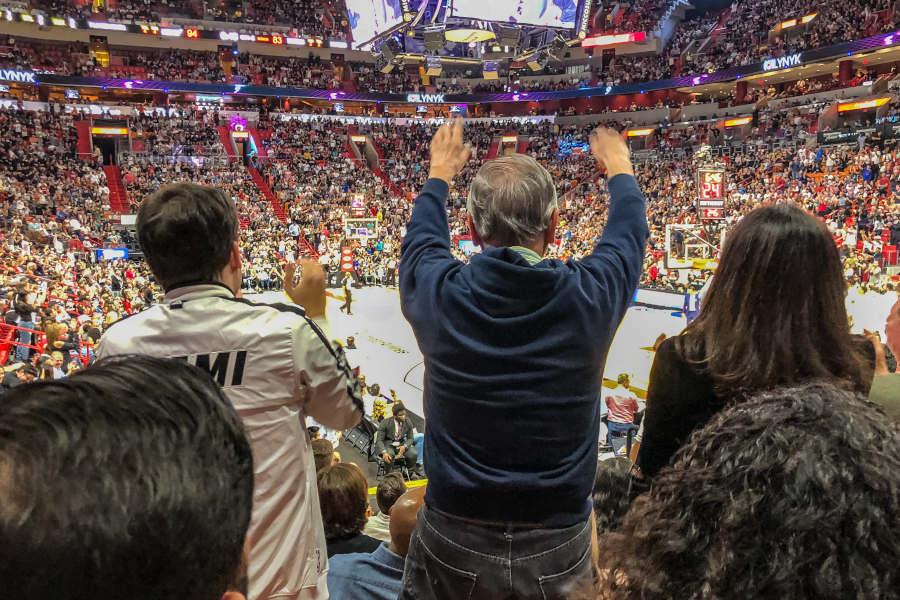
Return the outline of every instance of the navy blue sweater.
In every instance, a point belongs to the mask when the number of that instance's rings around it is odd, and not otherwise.
[[[449,186],[439,179],[428,180],[416,201],[402,246],[400,285],[402,311],[412,326],[425,360],[425,463],[429,478],[425,501],[437,510],[472,519],[565,527],[586,520],[590,511],[590,495],[596,469],[603,369],[610,344],[637,287],[648,233],[643,197],[632,175],[617,175],[608,183],[611,197],[607,225],[593,253],[580,261],[544,260],[532,267],[518,252],[504,247],[487,248],[467,265],[452,258],[446,210]]]

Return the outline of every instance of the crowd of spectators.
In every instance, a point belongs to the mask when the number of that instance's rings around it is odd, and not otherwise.
[[[121,22],[145,22],[156,23],[172,18],[224,21],[246,24],[287,26],[300,34],[342,39],[346,36],[347,24],[343,2],[303,0],[277,4],[256,0],[245,2],[238,0],[219,0],[215,2],[160,0],[122,0],[112,3],[84,3],[71,0],[31,0],[32,7],[43,11],[52,16],[83,18],[90,20],[105,19]]]
[[[92,357],[93,348],[106,324],[142,308],[154,300],[156,289],[145,266],[138,263],[96,261],[92,252],[97,248],[126,245],[131,239],[127,232],[113,226],[110,217],[106,175],[97,163],[75,159],[76,134],[71,116],[58,113],[1,109],[0,120],[5,143],[0,158],[0,195],[3,199],[0,287],[7,323],[30,329],[19,333],[16,340],[24,344],[14,348],[9,356],[23,363],[33,357],[39,377],[46,378],[81,367]]]
[[[893,144],[809,149],[796,142],[804,141],[816,118],[797,109],[763,112],[743,143],[707,123],[657,130],[655,155],[636,165],[636,175],[650,202],[648,213],[651,233],[642,280],[644,286],[681,293],[697,292],[710,274],[702,269],[667,268],[666,224],[694,225],[700,231],[696,207],[696,169],[710,163],[709,155],[694,153],[711,144],[736,143],[747,151],[727,159],[727,229],[755,207],[772,203],[794,203],[825,218],[843,252],[849,282],[882,293],[894,285],[885,268],[883,248],[900,240],[900,168],[896,168],[897,150]],[[354,255],[362,282],[395,281],[390,275],[399,258],[400,243],[412,205],[410,199],[427,177],[427,144],[437,125],[419,122],[403,126],[375,123],[357,126],[356,133],[369,135],[379,155],[378,167],[384,178],[376,177],[341,140],[348,136],[347,127],[326,117],[304,121],[297,119],[274,122],[269,156],[295,157],[292,161],[272,160],[262,167],[291,219],[325,262],[337,266],[344,239],[343,222],[354,199],[363,198],[366,216],[377,219],[378,234],[355,243]],[[557,127],[551,122],[510,125],[496,124],[470,124],[466,133],[475,157],[462,172],[447,204],[451,235],[456,239],[467,236],[465,195],[472,178],[499,135],[508,129],[527,141],[526,152],[541,162],[553,175],[561,202],[559,244],[550,248],[551,256],[577,259],[589,254],[606,220],[605,184],[592,164],[578,151],[586,146],[590,127]],[[466,254],[454,246],[454,253],[465,260]],[[884,242],[883,231],[895,231]]]
[[[592,33],[601,34],[608,34],[629,33],[641,31],[650,34],[655,28],[671,2],[671,0],[664,1],[654,0],[634,0],[626,6],[624,4],[618,5],[619,10],[613,18],[611,11],[602,11],[603,19],[598,19],[601,15],[595,14],[595,26]]]
[[[193,114],[192,111],[177,117],[161,117],[158,113],[142,112],[128,121],[133,146],[136,142],[142,151],[154,155],[183,156],[206,156],[220,153],[221,145],[216,128],[217,124],[215,113],[206,111]]]
[[[722,12],[701,12],[677,24],[669,42],[659,54],[625,54],[588,67],[584,72],[565,73],[560,66],[549,65],[543,73],[560,75],[551,79],[529,79],[530,70],[501,70],[499,81],[483,81],[476,69],[450,73],[438,84],[425,87],[417,69],[399,68],[384,74],[369,64],[324,61],[312,54],[306,58],[222,53],[185,50],[137,50],[129,48],[111,48],[109,66],[101,66],[86,48],[12,38],[0,50],[0,65],[22,69],[44,70],[65,75],[173,80],[221,83],[251,83],[260,85],[303,87],[334,90],[353,89],[370,92],[403,93],[426,90],[442,93],[489,93],[563,90],[587,86],[617,86],[708,73],[725,68],[759,62],[764,58],[805,50],[895,29],[896,19],[886,0],[869,0],[857,11],[843,11],[838,3],[824,5],[811,22],[770,36],[770,31],[784,16],[775,3],[736,3]],[[765,97],[785,97],[857,85],[874,80],[877,74],[872,68],[847,81],[833,75],[751,89],[741,100],[749,103]],[[668,104],[679,105],[695,100],[689,97],[668,100]],[[812,12],[816,7],[811,4],[805,7]]]
[[[429,123],[348,125],[328,118],[272,120],[265,144],[269,159],[256,164],[285,211],[282,222],[243,166],[226,160],[213,133],[214,114],[198,112],[175,119],[146,114],[131,118],[135,137],[147,140],[146,153],[129,154],[120,167],[131,211],[138,210],[142,199],[166,183],[188,181],[224,188],[237,206],[245,244],[244,285],[251,290],[279,289],[285,264],[313,252],[324,263],[337,269],[346,240],[345,219],[355,205],[354,216],[375,219],[377,234],[359,237],[351,232],[355,275],[362,284],[395,285],[401,245],[415,192],[427,178],[427,147],[436,126]],[[864,291],[888,292],[897,285],[887,274],[884,247],[900,242],[900,170],[896,145],[876,142],[811,149],[800,144],[771,145],[772,141],[802,140],[815,117],[792,110],[762,113],[759,126],[747,133],[742,152],[727,158],[728,192],[726,230],[757,206],[773,203],[792,203],[823,217],[841,249],[846,279]],[[137,266],[130,270],[139,282],[125,276],[120,262],[96,267],[84,253],[101,246],[121,244],[128,233],[114,229],[105,217],[109,193],[102,169],[91,161],[73,160],[75,136],[71,115],[8,110],[0,113],[11,141],[3,159],[2,188],[9,199],[6,267],[11,274],[29,272],[31,279],[76,272],[96,275],[97,282],[80,300],[91,319],[93,309],[119,317],[146,305],[152,286]],[[589,253],[606,221],[606,189],[593,163],[583,157],[590,127],[558,127],[549,121],[513,124],[472,122],[467,133],[474,157],[463,171],[447,205],[454,255],[468,259],[456,241],[467,237],[465,190],[503,132],[517,134],[526,151],[553,174],[561,204],[558,243],[549,248],[551,257],[579,259]],[[711,271],[666,267],[676,249],[666,247],[666,224],[695,225],[691,235],[705,236],[697,225],[695,172],[709,159],[695,151],[712,143],[713,128],[699,124],[657,130],[656,157],[636,164],[635,173],[649,201],[648,216],[651,232],[641,282],[646,287],[686,294],[700,290]],[[348,138],[351,133],[370,138],[378,159],[371,169],[364,144],[357,159]],[[175,149],[186,142],[195,149],[178,157]],[[81,293],[77,285],[59,298]]]
[[[854,5],[854,10],[848,10],[841,2],[807,2],[786,12],[783,5],[773,1],[755,2],[734,2],[729,8],[711,12],[698,12],[677,24],[663,52],[657,55],[617,56],[610,64],[608,69],[598,74],[600,80],[612,84],[639,82],[708,73],[732,67],[759,63],[765,58],[785,55],[867,37],[894,30],[898,22],[891,3],[887,0],[868,0]],[[814,12],[816,16],[809,23],[782,30],[776,26],[792,17],[800,18]]]
[[[726,597],[729,586],[787,597],[895,597],[898,586],[892,559],[897,554],[900,434],[895,423],[851,390],[815,382],[783,390],[751,389],[703,423],[654,477],[651,489],[631,503],[628,471],[617,464],[601,464],[593,488],[601,552],[589,556],[601,567],[600,585],[615,598],[668,597],[686,590],[699,597],[705,587]],[[275,119],[264,124],[266,160],[255,163],[286,212],[284,223],[252,179],[249,168],[223,159],[211,134],[215,116],[196,114],[181,118],[138,116],[129,125],[148,142],[147,152],[168,155],[170,162],[132,154],[120,165],[132,211],[164,184],[187,181],[214,186],[234,200],[242,230],[243,284],[247,291],[277,289],[284,275],[283,265],[313,250],[323,263],[337,266],[345,239],[344,220],[356,207],[378,223],[378,234],[354,240],[354,262],[361,281],[392,286],[415,196],[428,176],[430,142],[437,126],[424,122],[349,125],[333,119]],[[77,158],[73,116],[60,113],[1,109],[0,126],[5,144],[0,151],[0,266],[0,296],[7,324],[21,327],[9,362],[23,365],[3,379],[3,388],[21,387],[32,379],[61,380],[55,402],[24,404],[30,388],[19,389],[5,401],[21,415],[35,410],[37,423],[50,422],[42,416],[75,404],[79,382],[90,380],[93,347],[110,323],[155,303],[161,292],[143,262],[96,260],[91,249],[130,243],[127,232],[112,225],[104,171],[94,160]],[[763,206],[821,217],[840,249],[845,281],[879,293],[898,289],[884,267],[884,247],[900,242],[900,149],[893,143],[863,138],[850,146],[771,145],[771,140],[800,140],[810,122],[797,111],[763,113],[741,152],[726,158],[728,229]],[[399,594],[407,555],[414,555],[416,516],[423,503],[422,490],[407,490],[396,474],[382,480],[377,498],[380,518],[369,516],[365,475],[359,467],[331,459],[315,475],[331,566],[328,586],[377,598]],[[454,242],[467,234],[466,192],[482,162],[500,149],[497,138],[515,132],[524,151],[551,172],[559,201],[558,243],[550,244],[549,257],[580,260],[592,252],[609,216],[611,190],[588,153],[591,126],[561,127],[550,121],[471,123],[465,132],[472,156],[455,181],[446,206],[454,255],[466,259]],[[128,398],[147,398],[156,411],[141,420],[170,433],[178,411],[203,409],[204,436],[227,423],[229,460],[206,457],[205,468],[226,470],[241,455],[242,483],[204,497],[228,514],[230,494],[244,499],[232,549],[235,563],[216,575],[215,594],[242,585],[234,573],[249,518],[249,449],[237,417],[210,380],[196,385],[192,368],[136,359],[98,367],[106,377],[90,383],[101,400],[110,401],[102,382],[123,381]],[[682,293],[702,287],[708,272],[667,270],[661,256],[667,223],[697,223],[695,170],[708,159],[695,151],[712,144],[713,128],[703,124],[658,131],[659,154],[635,165],[634,174],[646,199],[649,237],[641,284]],[[139,428],[124,428],[113,443],[101,437],[95,450],[128,453],[128,464],[153,444],[128,445]],[[22,459],[8,432],[24,425],[0,409],[0,457]],[[145,380],[134,380],[139,368],[181,388],[164,396]],[[166,451],[154,458],[154,468],[188,468]],[[197,160],[174,160],[174,146],[197,146]],[[377,156],[363,145],[358,158],[349,135],[367,135]],[[754,559],[755,570],[744,569],[733,556],[738,546]],[[99,431],[103,420],[72,419],[72,427]],[[774,507],[768,527],[757,526],[759,506]],[[37,509],[13,526],[30,526],[45,514]],[[130,481],[144,476],[143,470],[123,469],[116,475]],[[806,567],[811,547],[817,554],[815,574]],[[5,576],[27,579],[33,571],[19,568]],[[182,436],[160,435],[160,443],[177,445]],[[828,521],[827,529],[808,516],[813,511]],[[734,527],[715,528],[710,513]],[[101,574],[105,585],[114,580],[113,571]],[[723,566],[718,571],[706,568],[710,559]],[[158,576],[142,580],[165,587]],[[800,531],[802,542],[784,534]],[[676,548],[678,559],[660,548]],[[95,493],[92,483],[78,493]],[[685,150],[675,159],[666,151]]]

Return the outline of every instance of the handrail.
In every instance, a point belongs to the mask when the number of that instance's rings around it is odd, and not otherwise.
[[[35,350],[38,354],[43,354],[47,347],[46,333],[41,331],[4,323],[0,323],[0,338],[9,336],[10,339],[0,342],[0,358],[4,353],[7,357],[11,346],[17,346],[24,347]],[[79,359],[86,366],[91,360],[91,350],[94,345],[79,341],[78,344],[78,353],[74,358]],[[37,336],[35,344],[27,344],[19,341],[16,332],[25,332]]]

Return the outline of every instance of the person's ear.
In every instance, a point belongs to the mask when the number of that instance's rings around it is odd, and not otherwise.
[[[467,225],[473,242],[480,247],[484,249],[485,245],[476,229],[473,221],[471,215],[466,215]]]
[[[549,226],[545,233],[545,249],[555,242],[556,232],[559,220],[559,211],[557,207],[551,215]]]
[[[242,258],[239,242],[235,241],[232,246],[232,247],[229,259],[229,267],[233,270],[241,270]]]
[[[222,596],[222,600],[246,600],[245,595],[239,592],[231,590],[227,590]]]

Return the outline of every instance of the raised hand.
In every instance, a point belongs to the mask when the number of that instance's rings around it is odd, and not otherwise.
[[[324,317],[326,304],[325,287],[326,279],[323,267],[316,261],[305,257],[292,264],[288,264],[285,269],[284,284],[284,290],[293,302],[303,307],[310,318]],[[298,265],[302,271],[302,278],[299,284],[294,285],[294,275]]]
[[[624,140],[620,134],[612,129],[600,127],[594,130],[590,136],[590,145],[592,153],[600,165],[606,168],[608,179],[620,174],[628,174],[633,175],[633,169],[630,159],[630,152]]]
[[[431,154],[431,160],[429,178],[439,178],[451,185],[453,179],[462,171],[471,154],[471,146],[463,143],[463,121],[459,118],[455,118],[439,128],[432,141],[430,150]]]

